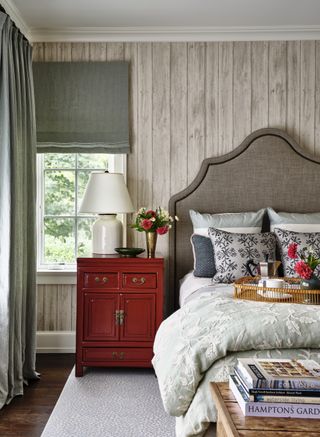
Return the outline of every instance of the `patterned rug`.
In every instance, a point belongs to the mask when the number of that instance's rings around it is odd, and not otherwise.
[[[42,434],[42,437],[175,437],[175,419],[171,417],[164,411],[156,379],[152,370],[150,369],[90,368],[86,370],[85,375],[80,378],[74,377],[74,368],[69,377],[57,403]]]

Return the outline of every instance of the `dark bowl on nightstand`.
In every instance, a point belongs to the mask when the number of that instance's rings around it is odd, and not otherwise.
[[[114,250],[123,257],[135,257],[145,251],[145,249],[141,248],[136,248],[124,247],[122,248],[115,248]]]

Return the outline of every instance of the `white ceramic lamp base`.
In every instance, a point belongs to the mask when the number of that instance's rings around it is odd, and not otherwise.
[[[107,214],[105,215],[101,214],[96,221],[93,226],[92,231],[92,250],[94,254],[114,254],[116,253],[114,249],[122,246],[122,223],[117,219],[115,214]]]

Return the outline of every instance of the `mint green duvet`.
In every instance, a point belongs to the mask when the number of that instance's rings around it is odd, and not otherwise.
[[[274,303],[265,303],[234,300],[230,291],[232,287],[228,286],[216,290],[209,286],[200,296],[190,301],[161,324],[155,339],[153,365],[155,369],[165,410],[171,415],[177,416],[176,427],[176,437],[203,436],[210,423],[216,421],[216,413],[209,390],[209,381],[227,381],[238,356],[313,358],[320,363],[320,306]]]

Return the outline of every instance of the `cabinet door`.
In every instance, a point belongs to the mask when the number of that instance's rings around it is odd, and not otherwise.
[[[99,292],[99,293],[88,292],[84,294],[84,340],[91,341],[118,340],[119,336],[119,329],[116,320],[116,311],[119,307],[119,299],[118,294],[104,293]]]
[[[155,319],[156,299],[156,295],[152,293],[130,294],[122,294],[120,304],[121,308],[124,312],[124,320],[120,332],[120,339],[124,341],[153,341],[155,334]]]

